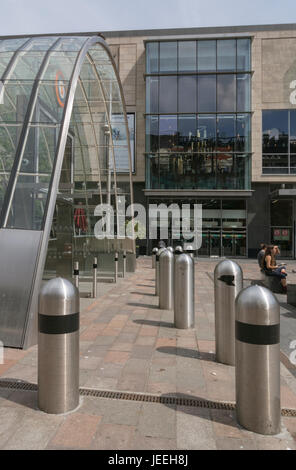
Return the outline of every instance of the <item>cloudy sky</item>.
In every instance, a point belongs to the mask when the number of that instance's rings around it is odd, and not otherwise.
[[[1,35],[68,32],[98,31],[190,27],[242,25],[282,23],[296,23],[296,0],[5,0],[1,0]]]

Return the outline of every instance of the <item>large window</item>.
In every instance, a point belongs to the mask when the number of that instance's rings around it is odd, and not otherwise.
[[[248,189],[250,178],[242,173],[249,170],[251,143],[250,139],[251,101],[250,38],[237,39],[151,42],[146,43],[146,145],[147,171],[154,171],[154,176],[146,179],[149,188],[149,181],[159,187],[199,188],[204,187],[211,189],[227,188],[227,184],[232,188]],[[240,180],[236,183],[233,179],[239,175]],[[296,148],[296,137],[293,144]],[[296,136],[296,121],[294,125]]]
[[[264,174],[296,174],[296,110],[264,110],[262,113],[262,145],[263,163],[262,165]]]

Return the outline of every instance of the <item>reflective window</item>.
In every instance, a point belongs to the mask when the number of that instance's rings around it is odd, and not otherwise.
[[[240,152],[250,152],[251,144],[251,135],[250,137],[251,130],[251,126],[250,115],[246,114],[239,114],[238,116],[237,114],[236,127],[236,150]]]
[[[235,115],[217,115],[217,150],[227,150],[229,151],[234,150],[235,138]]]
[[[250,55],[251,49],[250,39],[238,39],[237,42],[237,70],[243,71],[247,71],[251,70],[251,59]]]
[[[146,112],[149,113],[157,113],[158,111],[159,95],[159,78],[157,77],[147,77],[146,80]]]
[[[197,132],[198,146],[198,151],[202,152],[207,151],[205,152],[210,152],[215,151],[216,147],[216,115],[199,115],[198,118]]]
[[[164,151],[173,149],[177,144],[177,116],[160,116],[159,121],[159,125],[160,147],[160,152],[164,150]]]
[[[181,152],[193,151],[196,141],[196,115],[179,115],[178,120],[178,151]]]
[[[268,111],[262,111],[262,122],[263,144],[263,153],[288,153],[288,138],[289,134],[288,127],[288,110],[272,110]]]
[[[158,79],[160,80],[159,89],[159,113],[173,113],[177,112],[177,76],[162,76]]]
[[[234,112],[236,109],[236,94],[235,79],[235,75],[217,75],[217,112]]]
[[[289,111],[290,115],[290,153],[292,154],[296,154],[296,110],[291,110]]]
[[[237,112],[246,112],[250,111],[250,106],[251,102],[250,95],[251,97],[250,80],[250,74],[244,74],[242,75],[237,75]]]
[[[196,71],[196,62],[197,58],[196,49],[196,41],[183,41],[178,43],[178,71],[181,72],[192,72]]]
[[[159,120],[158,116],[147,116],[146,119],[146,151],[149,152],[155,152],[159,150],[159,123],[158,125]]]
[[[160,42],[160,72],[175,72],[177,69],[177,42]]]
[[[197,108],[196,109],[197,103],[197,77],[193,75],[192,76],[182,76],[178,78],[178,111],[184,113],[192,113],[196,112]]]
[[[149,73],[157,73],[159,70],[159,43],[155,42],[157,43],[147,43],[146,48],[146,72]]]
[[[210,75],[200,75],[198,78],[198,112],[205,112],[207,113],[212,112],[216,112],[216,76]]]
[[[222,71],[232,71],[236,69],[236,40],[217,40],[217,70]]]
[[[205,72],[216,71],[216,42],[215,40],[212,40],[208,41],[198,41],[198,71],[201,72]]]

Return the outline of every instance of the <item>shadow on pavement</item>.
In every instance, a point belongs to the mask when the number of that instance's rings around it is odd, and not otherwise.
[[[12,378],[4,378],[0,380],[3,385],[3,382],[14,383],[18,383],[21,389],[6,387],[8,388],[0,387],[0,398],[3,398],[11,402],[34,410],[38,410],[38,403],[37,392],[38,388],[37,385],[23,380]]]
[[[134,320],[134,323],[150,326],[156,326],[168,328],[174,328],[174,326],[173,324],[168,322],[160,321],[154,320],[156,321],[150,320],[144,320],[138,319],[140,320]]]
[[[137,292],[133,291],[135,292],[130,292],[130,294],[138,295],[149,296],[155,297],[155,294],[153,293],[141,292]]]
[[[141,303],[134,302],[130,302],[126,305],[132,306],[146,308],[155,309],[159,309],[158,305],[145,304]]]
[[[216,362],[215,359],[215,354],[213,353],[200,352],[196,350],[177,347],[167,346],[163,346],[165,347],[161,347],[157,348],[157,351],[168,354],[170,354],[178,356],[186,357],[203,360],[203,361]]]

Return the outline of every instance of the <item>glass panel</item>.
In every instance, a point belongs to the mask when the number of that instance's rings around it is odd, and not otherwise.
[[[194,150],[194,146],[196,142],[196,115],[190,116],[191,115],[184,116],[180,115],[178,118],[178,151],[183,152],[192,151]]]
[[[216,112],[216,76],[208,75],[198,76],[198,112]]]
[[[58,78],[56,82],[49,82],[41,81],[38,92],[38,99],[35,112],[35,116],[33,117],[33,121],[42,122],[60,123],[62,119],[65,104],[68,90],[69,83],[66,81]]]
[[[177,42],[160,42],[160,72],[176,72],[177,70]]]
[[[31,51],[25,51],[20,53],[17,60],[16,65],[13,69],[9,77],[12,81],[17,79],[22,80],[34,80],[39,71],[41,65],[45,55],[46,51],[33,52]]]
[[[177,112],[177,76],[164,76],[160,78],[159,97],[159,113],[173,113]]]
[[[197,57],[196,50],[196,41],[183,41],[178,43],[178,70],[184,72],[191,72],[196,71],[196,61]]]
[[[196,112],[196,108],[197,102],[196,98],[197,94],[197,76],[184,76],[178,78],[178,111],[186,113],[192,113]]]
[[[44,212],[45,210],[50,180],[50,176],[44,176],[40,177],[32,175],[24,175],[20,174],[18,177],[17,183],[14,194],[12,204],[8,221],[7,228],[12,228],[34,230],[41,230]]]
[[[250,39],[238,39],[237,42],[237,70],[242,71],[247,71],[251,70],[251,54]]]
[[[66,37],[61,40],[55,48],[55,50],[64,51],[80,51],[85,42],[88,40],[88,37],[80,37],[76,36],[78,37]],[[92,48],[89,52],[90,52],[94,51],[93,50]]]
[[[235,79],[235,75],[217,75],[217,112],[235,112],[236,108],[236,94]]]
[[[198,44],[198,70],[199,72],[203,72],[216,71],[216,41],[214,40],[211,40],[207,41],[198,41],[197,46]]]
[[[290,172],[291,174],[295,174],[296,172],[296,154],[291,154],[290,157]]]
[[[159,43],[155,42],[156,43],[147,43],[146,46],[146,73],[157,73],[159,69]]]
[[[234,151],[235,135],[236,135],[235,128],[235,115],[217,115],[217,150],[224,151],[224,150],[229,151]]]
[[[271,244],[278,246],[280,253],[280,258],[288,258],[293,256],[292,253],[293,242],[292,241],[293,231],[292,227],[288,227],[284,225],[280,228],[276,227],[271,227]],[[282,201],[289,204],[287,205],[290,206],[290,201]]]
[[[236,40],[217,40],[217,70],[222,71],[231,71],[236,69]]]
[[[177,145],[177,116],[159,116],[159,123],[160,145],[160,151],[164,151],[171,150]]]
[[[146,152],[155,152],[159,150],[159,133],[158,116],[147,116],[146,119]]]
[[[289,173],[288,162],[288,155],[270,154],[271,155],[266,154],[268,155],[263,155],[263,173],[266,174],[287,174]]]
[[[158,160],[158,156],[152,155],[147,155],[146,160],[146,185],[147,189],[155,189],[159,188],[159,175]]]
[[[4,90],[3,99],[0,106],[1,119],[6,122],[23,122],[26,112],[29,99],[32,89],[34,81],[24,82],[7,81],[4,86]]]
[[[288,153],[288,110],[268,110],[262,111],[262,116],[263,146],[263,153]]]
[[[8,39],[1,41],[0,46],[0,52],[11,51],[15,51],[22,47],[22,45],[29,39],[27,38],[19,38],[17,39]]]
[[[296,153],[296,111],[294,110],[290,110],[290,152],[292,153]]]
[[[293,200],[272,200],[270,205],[271,221],[271,226],[279,226],[277,227],[286,226],[292,226],[293,222]]]
[[[28,46],[28,50],[33,51],[47,51],[58,39],[58,37],[34,37]]]
[[[70,80],[75,64],[77,56],[77,52],[52,52],[45,72],[43,76],[43,80],[54,80],[55,82],[59,81]]]
[[[157,77],[147,77],[146,80],[146,113],[157,113],[158,111],[158,96],[159,78]]]
[[[243,75],[237,75],[237,111],[240,112],[246,112],[250,111],[250,102],[251,104],[250,95],[250,76],[249,74],[245,74]]]
[[[236,150],[240,152],[248,152],[250,151],[251,143],[250,135],[251,131],[250,122],[250,115],[240,114],[241,115],[237,115],[236,128]]]
[[[199,115],[198,117],[197,140],[198,138],[198,151],[205,152],[211,152],[215,151],[216,147],[216,115]]]

